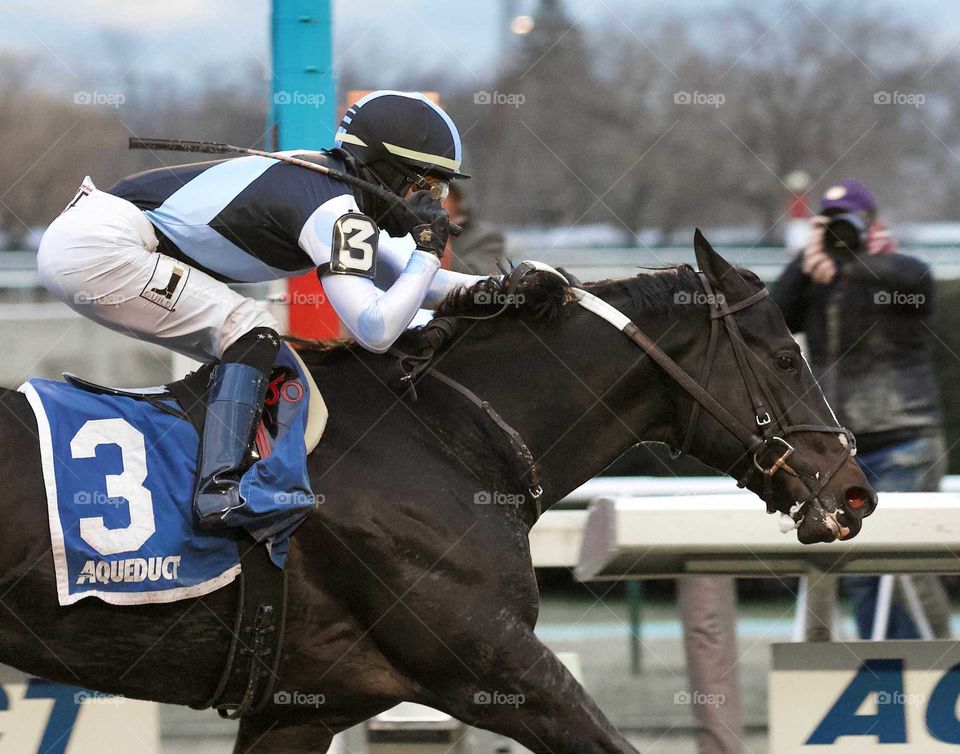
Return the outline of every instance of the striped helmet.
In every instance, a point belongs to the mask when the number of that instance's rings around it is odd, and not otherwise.
[[[458,130],[448,115],[421,93],[380,90],[364,96],[345,113],[336,134],[335,147],[349,153],[357,162],[376,176],[383,185],[399,193],[404,183],[426,175],[433,175],[448,179],[470,177],[461,172],[462,148]]]

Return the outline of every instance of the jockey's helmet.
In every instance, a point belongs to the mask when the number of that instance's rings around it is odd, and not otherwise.
[[[337,130],[335,147],[349,154],[363,170],[367,177],[402,197],[410,187],[427,188],[429,182],[468,178],[461,170],[462,150],[459,132],[447,113],[421,93],[380,90],[366,95],[347,110]]]

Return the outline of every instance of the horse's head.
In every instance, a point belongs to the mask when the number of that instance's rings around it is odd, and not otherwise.
[[[507,280],[490,278],[471,288],[454,291],[440,307],[440,317],[415,338],[446,333],[438,342],[450,341],[451,321],[470,321],[445,357],[452,374],[470,374],[470,388],[514,417],[532,417],[531,396],[543,396],[545,383],[566,399],[523,427],[539,454],[551,489],[573,488],[642,439],[668,442],[731,476],[766,500],[769,512],[782,514],[781,527],[797,528],[801,543],[853,538],[860,531],[861,520],[873,511],[877,499],[853,457],[854,437],[837,423],[780,312],[755,274],[732,266],[716,253],[698,231],[695,240],[699,277],[686,265],[657,274],[570,288],[559,272],[537,262],[522,263]],[[588,432],[592,423],[608,428],[602,439],[585,449],[572,426]],[[494,368],[476,369],[493,344],[499,353],[524,354],[524,358],[496,358]],[[418,358],[427,366],[441,345],[426,337],[428,356]],[[640,358],[622,341],[625,334],[651,358]],[[561,364],[559,371],[548,372],[542,364]],[[615,327],[599,326],[596,315]],[[533,354],[540,352],[548,358],[542,363]],[[525,326],[517,328],[515,318],[525,319]],[[597,358],[604,347],[609,358]]]
[[[740,483],[765,498],[770,512],[781,512],[785,529],[795,527],[802,544],[852,538],[860,531],[862,519],[873,512],[877,498],[853,457],[853,437],[840,427],[781,315],[759,278],[749,271],[733,267],[715,251],[698,231],[694,242],[710,318],[701,332],[710,334],[689,346],[685,361],[689,373],[720,405],[699,399],[694,389],[688,410],[679,412],[677,437],[690,454],[736,477]]]

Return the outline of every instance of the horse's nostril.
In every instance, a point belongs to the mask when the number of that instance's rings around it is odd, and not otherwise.
[[[845,500],[847,505],[852,509],[858,511],[862,511],[865,507],[867,513],[870,509],[873,496],[870,491],[862,487],[855,486],[847,489],[845,493]]]

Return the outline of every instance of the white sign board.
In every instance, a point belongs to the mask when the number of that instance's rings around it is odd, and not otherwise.
[[[770,754],[937,754],[960,751],[960,722],[957,703],[960,696],[960,644],[948,641],[903,641],[887,642],[817,643],[774,644],[769,690]]]
[[[98,693],[29,676],[7,667],[0,666],[0,751],[22,754],[86,754],[93,752],[100,754],[155,754],[159,753],[159,709],[158,704]]]

